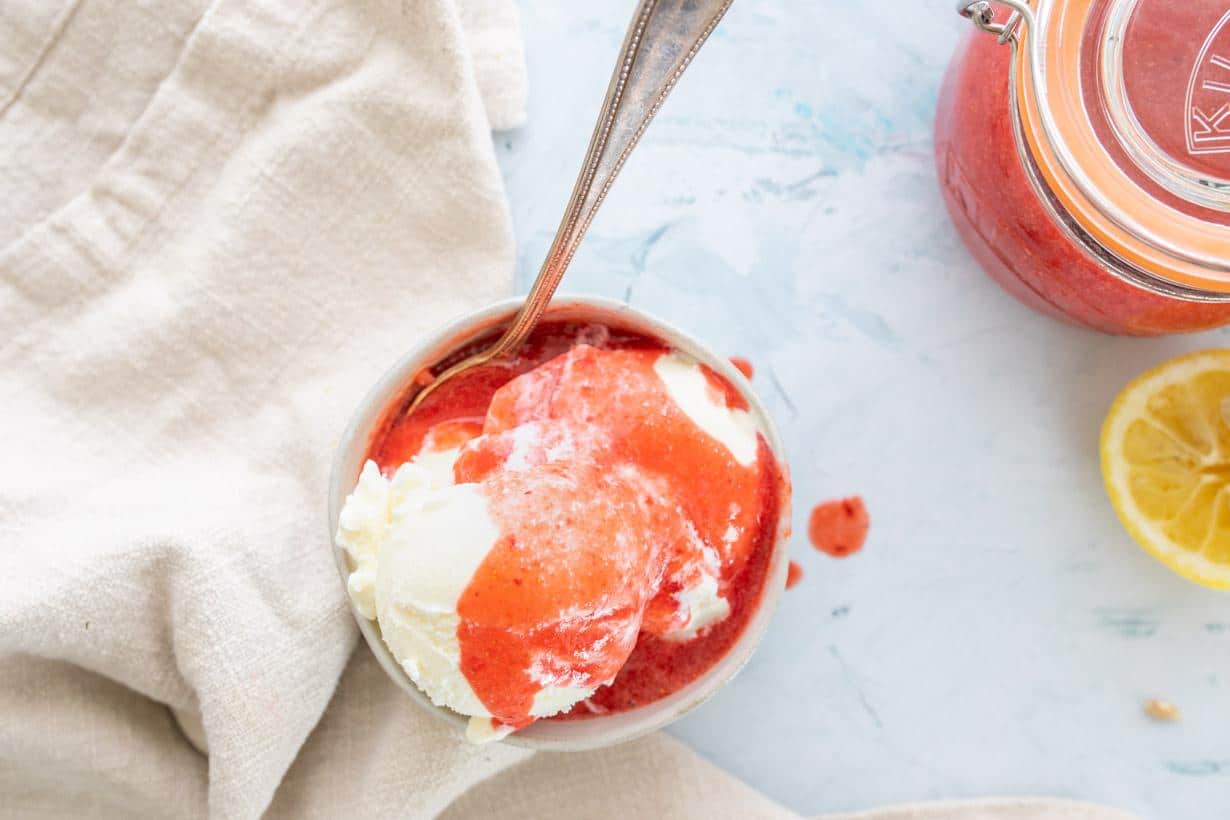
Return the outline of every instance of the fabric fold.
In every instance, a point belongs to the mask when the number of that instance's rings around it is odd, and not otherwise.
[[[441,820],[474,820],[496,816],[510,820],[561,820],[581,817],[593,820],[651,816],[660,820],[685,820],[704,817],[714,820],[787,820],[799,817],[699,756],[662,732],[611,749],[576,753],[540,753],[512,767],[465,793],[441,815]]]
[[[510,222],[473,64],[484,40],[468,40],[450,0],[287,3],[217,0],[206,9],[185,0],[162,11],[112,0],[96,0],[77,10],[56,36],[62,44],[100,40],[108,71],[141,86],[103,142],[85,126],[79,134],[38,103],[105,85],[68,48],[47,48],[0,121],[0,144],[13,145],[40,129],[59,138],[23,154],[23,180],[54,179],[77,147],[88,155],[52,195],[27,201],[23,227],[0,252],[0,368],[7,406],[0,423],[7,445],[0,485],[0,529],[11,547],[0,555],[0,677],[20,676],[33,707],[8,699],[3,723],[56,742],[0,749],[0,793],[17,796],[12,812],[75,814],[128,805],[180,817],[206,813],[202,759],[179,732],[167,707],[201,730],[208,753],[208,813],[218,817],[257,817],[263,812],[328,705],[357,637],[331,557],[325,518],[326,482],[333,449],[359,397],[416,337],[450,317],[507,294],[514,260]],[[116,114],[101,97],[76,101],[79,125]],[[113,25],[138,13],[147,19],[126,29]],[[56,771],[57,789],[35,788]]]

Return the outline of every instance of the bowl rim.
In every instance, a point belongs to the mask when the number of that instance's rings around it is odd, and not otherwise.
[[[546,317],[604,322],[654,336],[715,370],[741,392],[783,475],[784,492],[772,552],[758,607],[731,648],[704,674],[668,696],[632,710],[575,721],[539,721],[501,740],[507,744],[543,751],[575,751],[598,748],[632,740],[673,723],[714,696],[746,665],[761,641],[785,589],[790,521],[789,471],[779,431],[746,377],[726,358],[686,332],[638,308],[609,298],[565,293],[552,299]],[[458,316],[421,338],[387,370],[360,401],[336,447],[329,480],[329,540],[348,606],[364,639],[387,676],[421,706],[464,732],[469,717],[437,705],[412,681],[384,642],[378,623],[359,614],[348,591],[348,578],[353,568],[348,555],[334,539],[341,507],[354,487],[374,428],[418,372],[511,317],[525,300],[515,296]]]

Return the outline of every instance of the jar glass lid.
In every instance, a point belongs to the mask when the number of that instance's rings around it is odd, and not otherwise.
[[[1220,293],[1230,292],[1230,6],[1223,0],[1033,0],[1032,12],[1013,33],[1019,39],[1015,84],[1021,136],[1059,206],[1105,249],[1133,268],[1175,285]]]

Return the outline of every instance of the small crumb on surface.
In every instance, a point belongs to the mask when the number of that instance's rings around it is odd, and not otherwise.
[[[1169,722],[1178,720],[1180,716],[1179,708],[1169,701],[1158,699],[1148,699],[1144,705],[1144,711],[1151,718],[1157,721]]]

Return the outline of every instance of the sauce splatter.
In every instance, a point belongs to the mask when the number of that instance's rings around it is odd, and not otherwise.
[[[803,579],[804,573],[801,565],[794,561],[789,562],[786,584],[786,590],[792,589]]]
[[[738,370],[749,380],[753,379],[754,372],[754,368],[751,362],[746,358],[739,356],[732,356],[729,360],[734,367]]]
[[[718,403],[724,402],[729,408],[737,410],[749,410],[749,404],[740,391],[732,384],[707,365],[701,364],[700,368],[707,382],[711,399]]]
[[[813,509],[809,521],[808,531],[811,542],[816,549],[833,557],[842,558],[856,553],[863,547],[870,525],[869,515],[860,496],[853,496],[848,498],[824,502]]]

